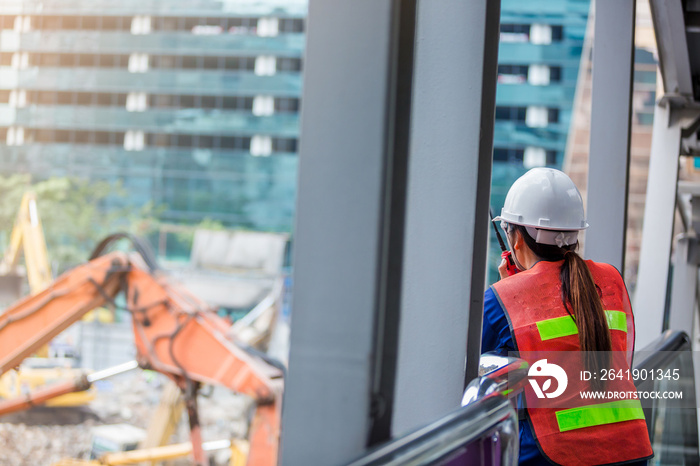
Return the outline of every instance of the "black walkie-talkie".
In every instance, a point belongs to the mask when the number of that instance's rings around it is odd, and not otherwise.
[[[501,256],[506,262],[506,269],[509,276],[511,276],[519,272],[519,271],[514,262],[511,251],[508,250],[506,245],[503,240],[493,219],[492,209],[489,207],[489,212],[492,224],[498,241],[502,252]]]

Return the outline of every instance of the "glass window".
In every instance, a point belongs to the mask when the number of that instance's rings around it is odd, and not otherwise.
[[[218,69],[219,67],[219,57],[202,57],[202,68],[207,69]]]
[[[115,99],[114,100],[114,95],[109,93],[97,93],[96,100],[96,104],[99,106],[112,106]]]
[[[55,16],[43,16],[41,21],[39,27],[44,30],[57,30],[61,29],[61,17]]]
[[[201,96],[200,105],[201,108],[212,109],[217,108],[217,98],[214,96]]]
[[[38,103],[41,105],[53,105],[56,101],[56,93],[52,92],[42,91],[38,91]]]
[[[40,59],[41,66],[48,67],[56,67],[60,66],[60,54],[49,53],[45,53],[40,55]]]
[[[524,157],[524,149],[507,148],[503,148],[495,147],[493,151],[493,160],[496,161],[501,162],[518,163],[522,164]]]
[[[279,23],[278,27],[280,33],[300,33],[304,31],[304,23],[303,19],[289,18],[283,18],[279,19]]]
[[[505,84],[522,83],[527,82],[528,72],[528,65],[505,65],[498,65],[498,82]]]
[[[75,54],[75,65],[62,65],[65,66],[72,66],[89,67],[100,66],[100,56],[95,54]]]
[[[222,99],[223,108],[230,110],[248,110],[252,111],[253,101],[253,97],[249,98],[237,96],[231,97],[232,96],[227,96]]]
[[[171,97],[172,96],[164,95],[157,94],[155,95],[149,95],[149,106],[159,108],[172,107],[173,103]]]
[[[60,20],[62,21],[61,28],[61,29],[68,30],[73,30],[80,29],[80,17],[77,17],[65,16]]]
[[[500,42],[528,42],[530,34],[530,24],[509,24],[501,24],[500,29]]]
[[[550,82],[561,82],[562,76],[562,68],[559,66],[550,66]]]
[[[54,142],[54,130],[48,129],[36,129],[34,136],[34,141],[38,143],[50,143]]]
[[[551,29],[552,42],[561,42],[563,39],[563,26],[559,25],[553,25],[552,24]]]
[[[201,135],[197,137],[196,136],[195,147],[202,148],[206,148],[206,149],[215,147],[214,146],[214,140],[213,136],[203,135]]]
[[[101,28],[103,30],[129,30],[131,23],[131,17],[110,16],[106,16],[101,18],[102,23]]]
[[[644,70],[634,69],[634,83],[656,84],[656,70]]]
[[[277,70],[282,71],[294,71],[296,72],[301,71],[301,60],[298,58],[288,58],[282,57],[277,59]]]
[[[14,27],[14,20],[15,16],[13,15],[0,15],[0,29],[13,29]]]
[[[272,138],[272,150],[275,152],[297,152],[297,139],[293,138]]]
[[[101,20],[100,22],[101,17],[89,16],[82,17],[81,28],[84,30],[99,30],[101,27]]]
[[[178,23],[176,18],[166,17],[159,17],[153,21],[154,30],[161,31],[173,31],[177,30],[177,23]]]
[[[498,106],[496,108],[495,120],[511,121],[515,121],[522,122],[526,121],[527,107],[522,107]]]
[[[72,131],[66,130],[54,130],[54,141],[58,143],[70,143],[72,139]]]
[[[529,24],[514,24],[504,23],[500,25],[500,33],[512,33],[529,34],[531,25]]]
[[[238,150],[250,150],[251,137],[237,137],[225,136],[220,138],[221,149]]]
[[[97,131],[95,132],[94,133],[94,143],[97,144],[101,144],[105,145],[107,144],[111,144],[112,137],[112,133],[105,131]]]
[[[299,98],[275,98],[275,112],[299,112]]]
[[[176,68],[177,64],[177,57],[173,56],[161,55],[162,56],[153,57],[154,63],[157,67],[164,68]]]
[[[79,105],[85,106],[89,106],[93,104],[93,94],[91,93],[86,93],[80,92],[82,93],[77,93],[76,97],[76,104]]]
[[[193,136],[191,135],[179,134],[177,136],[177,145],[180,147],[187,147],[185,148],[193,147]]]
[[[548,111],[548,122],[551,123],[558,123],[559,121],[559,116],[560,112],[558,108],[549,108]]]
[[[75,131],[74,133],[74,137],[73,142],[79,144],[87,144],[91,142],[94,138],[92,132],[90,131]]]
[[[74,93],[70,92],[56,92],[55,95],[55,104],[60,105],[72,105],[74,101]]]
[[[195,108],[195,97],[191,95],[182,95],[180,96],[179,97],[179,106],[183,108]]]
[[[184,57],[180,57],[181,62],[180,66],[184,69],[196,69],[197,67],[197,57],[189,56],[182,56]]]
[[[76,64],[76,60],[77,56],[73,54],[60,54],[59,57],[59,66],[64,67],[74,67]],[[91,56],[90,57],[90,63],[92,63],[95,57]]]

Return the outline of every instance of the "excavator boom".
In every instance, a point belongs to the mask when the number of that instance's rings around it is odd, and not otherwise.
[[[189,396],[187,402],[195,461],[201,463],[201,442],[196,417],[196,392],[200,383],[221,385],[253,397],[257,404],[257,411],[251,427],[251,449],[249,464],[271,465],[276,463],[282,386],[282,374],[279,369],[237,346],[226,334],[230,326],[202,301],[146,266],[139,256],[111,251],[65,273],[41,292],[23,299],[0,315],[0,374],[18,366],[20,362],[94,308],[105,305],[116,306],[114,299],[121,291],[125,293],[126,309],[131,313],[139,366],[166,374]]]

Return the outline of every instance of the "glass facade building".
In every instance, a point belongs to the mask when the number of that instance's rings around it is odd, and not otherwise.
[[[113,201],[138,206],[150,201],[163,209],[160,220],[174,223],[196,223],[208,217],[229,226],[274,231],[291,231],[295,202],[301,78],[306,0],[123,0],[118,2],[99,0],[4,0],[0,5],[0,174],[27,172],[38,178],[53,176],[76,176],[121,184],[128,196]]]
[[[534,0],[528,1],[502,0],[495,121],[491,203],[495,216],[499,213],[510,185],[529,168],[545,166],[561,169],[566,148],[590,5],[590,0]],[[500,261],[500,251],[496,238],[491,238],[489,259],[489,283],[497,279],[496,267]]]

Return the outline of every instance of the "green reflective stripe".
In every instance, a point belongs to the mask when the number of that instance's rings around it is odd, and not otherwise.
[[[566,336],[578,334],[578,330],[575,322],[571,316],[564,316],[540,321],[536,323],[540,336],[543,341]]]
[[[618,330],[622,331],[627,332],[627,321],[625,312],[620,311],[606,310],[605,312],[608,324],[610,330]]]
[[[560,432],[568,431],[582,428],[603,425],[632,420],[645,419],[644,413],[639,400],[622,400],[611,402],[598,404],[564,410],[555,412]]]
[[[503,395],[505,396],[511,393],[512,391],[513,393],[513,389],[507,389],[503,391]]]
[[[572,316],[568,316],[559,317],[536,322],[537,327],[542,341],[567,336],[579,334],[575,322]],[[626,314],[621,311],[606,310],[605,313],[609,329],[627,332]]]

